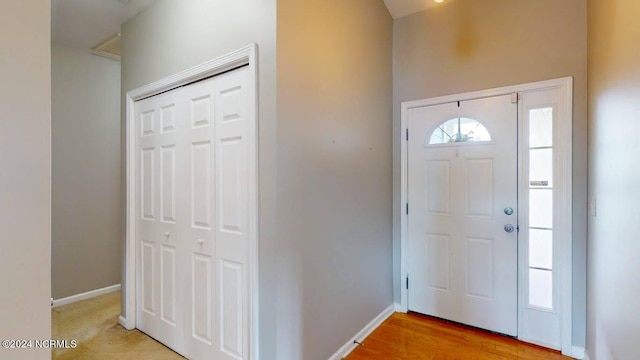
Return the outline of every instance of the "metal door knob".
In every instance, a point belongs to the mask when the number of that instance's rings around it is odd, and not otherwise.
[[[512,215],[514,211],[511,207],[507,207],[505,208],[504,209],[504,213],[507,215]]]
[[[510,233],[514,231],[514,226],[510,224],[506,224],[504,227],[505,232]]]

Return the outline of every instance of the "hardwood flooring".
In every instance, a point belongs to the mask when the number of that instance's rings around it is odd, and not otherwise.
[[[345,359],[350,360],[483,360],[487,359],[554,360],[569,360],[558,352],[531,345],[506,337],[421,315],[396,313],[389,318]],[[120,312],[120,293],[118,292],[53,309],[53,338],[61,340],[76,340],[79,346],[74,349],[58,349],[52,351],[52,358],[56,360],[78,359],[87,360],[95,359],[140,360],[146,359],[161,360],[184,359],[182,357],[146,335],[137,330],[127,331],[118,324],[118,316]]]
[[[374,359],[387,360],[478,360],[501,359],[508,360],[512,359],[529,360],[564,360],[572,358],[564,356],[559,352],[521,342],[517,340],[485,331],[413,313],[406,314],[396,313],[388,319],[345,359],[350,360]]]

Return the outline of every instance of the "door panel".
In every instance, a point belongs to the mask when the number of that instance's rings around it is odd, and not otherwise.
[[[220,76],[215,96],[216,112],[216,169],[219,185],[216,189],[217,195],[216,209],[217,217],[216,236],[218,240],[216,247],[219,280],[217,290],[219,294],[219,303],[216,309],[218,321],[217,336],[219,340],[220,359],[245,359],[249,357],[248,314],[248,274],[246,270],[249,259],[249,239],[248,226],[249,222],[248,181],[248,121],[246,112],[249,96],[246,79],[247,73],[245,68],[231,77],[232,73]]]
[[[176,278],[177,266],[176,262],[177,258],[176,253],[176,248],[172,246],[161,245],[161,265],[160,263],[161,275],[160,283],[161,289],[161,296],[160,300],[161,304],[161,320],[171,326],[176,326],[176,315],[179,310],[176,307],[176,299],[178,295],[176,292]]]
[[[466,217],[479,217],[492,218],[493,200],[494,196],[493,191],[493,159],[478,159],[476,160],[469,160],[465,161],[464,183],[465,185],[464,189],[466,208]]]
[[[183,329],[183,316],[180,310],[183,306],[183,287],[179,280],[181,275],[181,254],[180,250],[181,226],[185,219],[178,214],[176,192],[180,185],[179,170],[181,148],[177,129],[181,128],[180,107],[174,100],[181,92],[177,89],[136,103],[135,111],[140,120],[136,129],[138,137],[138,158],[139,170],[137,175],[139,187],[137,235],[140,252],[138,259],[138,279],[137,294],[142,306],[138,306],[138,327],[149,335],[173,348],[180,353],[184,352]]]
[[[425,161],[425,179],[426,177],[425,185],[427,189],[426,211],[432,215],[439,215],[448,216],[450,207],[450,161],[437,160]]]
[[[220,154],[219,179],[220,199],[218,204],[219,210],[219,221],[220,227],[219,231],[238,235],[242,236],[242,227],[241,223],[242,217],[243,184],[241,183],[243,170],[242,166],[243,162],[243,146],[241,138],[221,139],[220,146]]]
[[[243,313],[242,309],[243,303],[243,267],[241,263],[225,260],[221,260],[220,265],[220,298],[221,302],[220,311],[220,322],[221,328],[220,332],[221,346],[221,350],[231,357],[241,359],[244,351],[243,318]]]
[[[212,148],[210,139],[201,141],[195,141],[191,143],[191,168],[190,172],[191,186],[191,202],[192,206],[191,210],[192,222],[192,226],[199,229],[210,230],[212,221],[212,192],[213,188],[212,167]]]
[[[213,306],[212,301],[211,280],[212,269],[210,256],[194,253],[192,259],[192,272],[191,276],[192,280],[190,311],[191,321],[190,336],[203,344],[210,346],[213,344],[211,312]]]
[[[216,239],[214,230],[215,208],[215,152],[214,101],[216,77],[196,83],[184,88],[183,101],[188,104],[189,125],[184,133],[185,139],[188,149],[185,194],[188,194],[185,211],[190,220],[185,230],[185,243],[184,250],[187,256],[188,272],[185,279],[189,288],[184,310],[186,314],[185,330],[185,352],[188,358],[198,359],[209,358],[215,359],[216,348],[214,332],[216,320],[214,314],[216,300],[215,287],[215,245]]]
[[[154,287],[155,283],[154,278],[155,269],[154,264],[154,244],[149,241],[142,240],[142,256],[141,261],[142,277],[141,275],[142,282],[141,286],[142,310],[151,316],[155,316],[155,308],[154,299],[155,301]]]
[[[409,136],[408,147],[408,186],[409,212],[408,219],[409,249],[408,270],[410,278],[409,297],[409,310],[439,317],[511,335],[517,334],[517,231],[509,233],[504,230],[506,223],[517,227],[517,214],[506,215],[503,210],[507,206],[517,210],[517,105],[511,103],[510,95],[409,109],[408,117]],[[440,126],[451,119],[459,119],[454,127]],[[474,138],[474,132],[482,134],[483,141],[463,141]],[[465,119],[478,120],[484,127],[474,127],[473,122]],[[454,128],[463,129],[458,136],[451,132]],[[484,132],[486,127],[491,139]],[[449,137],[457,141],[448,142]]]
[[[141,190],[140,192],[141,198],[142,218],[146,220],[154,221],[155,219],[154,193],[155,175],[155,146],[141,149],[141,159],[140,163],[142,171],[141,176]]]
[[[427,286],[432,288],[446,291],[450,291],[450,244],[451,238],[447,235],[427,234],[426,235],[425,263],[427,276]]]
[[[176,145],[174,144],[162,146],[160,154],[161,158],[160,162],[161,166],[160,171],[161,175],[160,179],[161,213],[161,221],[168,223],[175,223],[176,199],[175,195],[176,169]]]
[[[466,272],[466,295],[478,297],[492,300],[494,295],[493,280],[493,239],[470,238],[468,237],[464,239],[466,244],[466,260],[465,264]]]

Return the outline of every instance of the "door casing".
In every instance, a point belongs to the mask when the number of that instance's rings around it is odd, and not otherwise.
[[[137,169],[135,151],[136,147],[135,124],[135,102],[142,99],[179,87],[223,73],[241,66],[248,66],[248,93],[254,95],[249,97],[247,112],[250,150],[248,154],[249,184],[248,194],[249,204],[249,267],[248,271],[249,281],[249,359],[258,359],[259,319],[258,311],[259,307],[258,264],[258,133],[258,48],[256,44],[251,44],[235,51],[128,92],[126,96],[126,235],[125,258],[125,298],[124,305],[126,317],[121,315],[118,322],[128,330],[136,329],[136,243],[135,239],[136,231],[136,192],[135,176]]]
[[[554,130],[554,136],[559,139],[556,149],[560,154],[558,163],[554,168],[560,170],[557,175],[558,185],[554,193],[554,204],[564,204],[554,216],[563,225],[554,230],[558,238],[567,240],[561,242],[558,247],[559,296],[560,310],[561,348],[562,354],[573,356],[572,339],[572,245],[573,241],[572,226],[572,142],[573,98],[573,77],[562,78],[497,88],[405,102],[401,102],[401,127],[400,138],[401,174],[401,191],[399,211],[400,221],[400,276],[397,283],[401,284],[400,295],[400,303],[396,305],[396,311],[408,312],[408,291],[405,285],[407,280],[408,218],[405,209],[408,199],[408,144],[406,140],[406,134],[408,127],[408,110],[412,108],[511,94],[518,97],[519,104],[526,94],[552,89],[559,89],[561,106],[558,116],[558,125]],[[535,342],[523,336],[522,312],[524,308],[525,292],[523,281],[518,282],[518,338],[524,341]],[[526,270],[524,258],[527,254],[520,246],[518,253],[518,278],[522,279]],[[527,216],[528,204],[519,203],[520,216]],[[523,113],[522,106],[518,107],[518,127],[522,129]],[[519,174],[523,166],[522,152],[519,150],[518,161]],[[518,144],[522,144],[523,131],[518,131]],[[523,189],[522,183],[527,180],[518,177],[518,188]]]

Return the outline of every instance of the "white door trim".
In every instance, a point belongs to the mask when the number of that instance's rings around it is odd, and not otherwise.
[[[408,146],[406,138],[408,110],[413,108],[515,93],[523,93],[548,89],[561,89],[560,123],[554,135],[559,139],[557,149],[562,154],[557,168],[565,170],[559,173],[557,178],[561,184],[567,184],[554,193],[559,203],[564,205],[559,213],[555,216],[563,226],[557,230],[560,237],[571,240],[567,242],[562,242],[558,256],[559,274],[560,281],[559,292],[561,319],[561,341],[563,354],[571,355],[572,351],[572,222],[572,163],[573,77],[563,78],[458,94],[404,102],[401,103],[401,131],[400,135],[401,175],[400,218],[401,218],[400,271],[401,296],[398,310],[402,312],[408,312],[408,293],[405,283],[407,276],[408,217],[405,210],[408,199]],[[518,288],[519,310],[523,307],[524,289],[520,283]],[[522,252],[519,252],[518,267],[519,275],[525,270],[523,265]],[[522,116],[518,120],[521,127]]]
[[[258,161],[258,66],[257,61],[258,49],[256,44],[251,44],[230,53],[126,93],[126,234],[125,285],[126,297],[124,302],[126,317],[120,316],[120,324],[128,330],[136,328],[136,271],[135,216],[136,212],[135,173],[137,165],[135,159],[136,142],[134,116],[135,101],[151,96],[246,65],[249,69],[248,90],[251,95],[247,109],[249,142],[250,149],[248,158],[249,168],[249,244],[250,249],[249,260],[249,341],[250,345],[249,359],[259,359],[258,338],[258,311],[259,307],[258,294]]]

